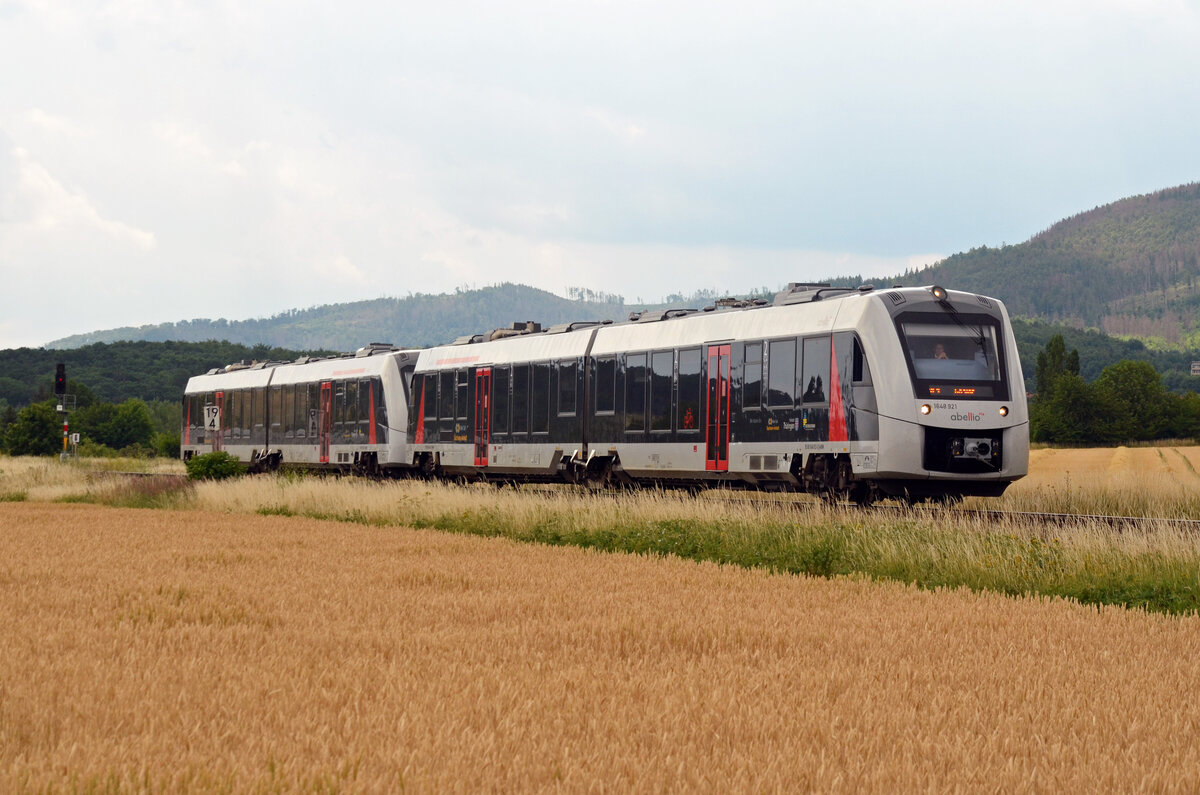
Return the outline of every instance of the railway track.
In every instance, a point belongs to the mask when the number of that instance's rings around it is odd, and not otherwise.
[[[804,511],[834,505],[843,507],[849,512],[861,511],[893,514],[899,517],[960,519],[972,519],[998,524],[1006,523],[1031,525],[1064,526],[1097,525],[1106,526],[1117,532],[1140,529],[1171,529],[1200,534],[1200,519],[1125,516],[977,509],[938,505],[934,503],[913,507],[901,505],[875,504],[866,508],[858,508],[850,503],[827,503],[815,496],[803,493],[773,494],[731,491],[709,490],[697,494],[696,499],[732,505],[775,506]],[[618,500],[633,492],[617,490],[591,491],[583,492],[574,487],[551,484],[522,484],[517,489],[533,493],[573,493]],[[140,480],[151,480],[183,486],[189,481],[186,475],[170,473],[148,473],[121,471],[102,474]]]

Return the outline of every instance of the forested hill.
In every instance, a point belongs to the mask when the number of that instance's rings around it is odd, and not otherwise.
[[[402,298],[385,298],[295,310],[269,318],[238,321],[201,319],[138,327],[127,327],[69,337],[48,343],[49,348],[73,348],[88,344],[121,340],[188,341],[224,340],[247,345],[263,344],[297,349],[320,348],[352,350],[374,340],[409,347],[428,346],[448,342],[460,336],[511,326],[515,322],[531,320],[547,325],[578,320],[621,319],[628,310],[619,296],[581,292],[575,301],[530,286],[507,284],[440,295],[418,294]]]
[[[952,256],[933,266],[897,278],[906,285],[935,283],[1002,298],[1012,314],[1099,328],[1111,334],[1158,338],[1200,348],[1200,322],[1196,319],[1200,301],[1200,182],[1122,200],[1063,220],[1026,242],[997,248],[982,247]]]

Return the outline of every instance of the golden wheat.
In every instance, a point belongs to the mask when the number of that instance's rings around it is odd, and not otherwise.
[[[376,790],[457,791],[570,790],[1112,790],[1195,791],[1200,785],[1200,700],[1196,699],[1200,620],[955,591],[932,593],[894,584],[772,576],[760,571],[306,519],[8,502],[0,507],[0,790]]]

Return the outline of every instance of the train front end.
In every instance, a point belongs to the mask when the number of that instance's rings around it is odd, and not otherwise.
[[[883,492],[912,501],[978,496],[999,496],[1012,482],[1028,474],[1029,422],[1024,382],[1010,320],[1003,304],[993,298],[935,287],[883,290],[877,295],[881,312],[872,313],[882,351],[873,365],[884,371],[876,382],[892,386],[878,391],[880,443],[876,484]]]

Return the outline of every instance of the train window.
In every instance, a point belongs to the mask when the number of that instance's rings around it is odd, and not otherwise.
[[[794,404],[794,394],[796,383],[796,342],[793,338],[786,340],[774,340],[769,343],[768,370],[768,383],[767,406],[772,407],[783,407],[792,408]]]
[[[313,438],[318,435],[318,426],[321,421],[320,414],[323,410],[320,394],[320,384],[316,383],[308,384],[307,390],[308,392],[308,413],[307,417],[308,437]]]
[[[605,358],[596,360],[595,414],[613,414],[615,410],[616,370],[616,358]]]
[[[574,360],[560,362],[558,366],[558,383],[559,387],[558,394],[559,399],[558,406],[558,412],[559,416],[568,415],[574,415],[576,411],[577,369],[577,364]]]
[[[653,353],[651,357],[650,388],[650,431],[669,431],[671,427],[671,415],[674,356],[673,350]]]
[[[289,385],[281,388],[282,392],[282,408],[280,416],[280,421],[285,438],[294,438],[295,432],[295,385]]]
[[[252,401],[252,406],[253,428],[260,428],[264,426],[265,422],[265,410],[266,412],[265,400],[266,396],[265,389],[251,389]]]
[[[679,351],[678,380],[678,430],[683,431],[699,431],[701,383],[701,353],[699,349],[687,349]]]
[[[625,430],[632,432],[645,430],[646,384],[647,380],[646,371],[646,362],[647,358],[645,354],[626,355],[625,380],[626,384],[625,415]]]
[[[346,415],[346,382],[342,381],[338,381],[333,383],[333,420],[332,425],[339,430],[345,427]]]
[[[442,419],[451,419],[455,416],[454,411],[454,403],[455,375],[453,371],[444,371],[440,373],[438,409],[437,416]]]
[[[305,438],[308,421],[308,387],[303,384],[298,384],[295,388],[296,393],[295,400],[295,413],[294,420],[295,434],[296,438]]]
[[[827,385],[829,381],[831,349],[829,336],[805,339],[803,343],[803,366],[801,384],[803,388],[802,399],[804,403],[822,403],[828,401]]]
[[[762,393],[762,343],[746,343],[744,350],[742,401],[742,408],[748,410],[756,410],[761,407]]]
[[[270,403],[269,412],[270,424],[273,429],[277,429],[281,428],[282,418],[282,391],[281,387],[276,386],[270,388]]]
[[[492,433],[497,434],[507,434],[509,429],[509,408],[510,404],[509,387],[509,368],[505,367],[493,368],[492,375]]]
[[[529,429],[529,375],[530,367],[526,365],[513,366],[512,401],[512,433],[527,433]]]
[[[533,365],[532,412],[531,431],[535,433],[545,433],[549,431],[550,406],[550,363]]]
[[[460,369],[455,371],[456,385],[456,411],[455,415],[456,419],[465,421],[469,413],[469,380],[468,382],[469,371],[465,369]]]
[[[854,383],[870,385],[872,382],[869,367],[860,340],[855,336],[853,343],[852,378]]]
[[[382,379],[374,378],[370,381],[372,392],[372,400],[374,411],[374,420],[376,424],[378,435],[377,439],[379,443],[387,443],[388,419],[386,402],[382,386]]]

